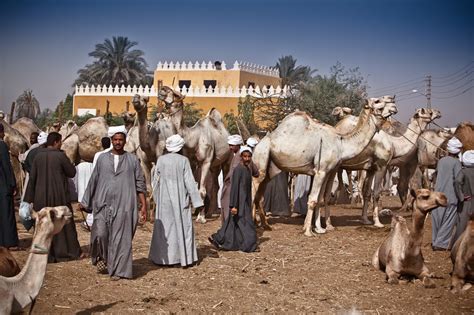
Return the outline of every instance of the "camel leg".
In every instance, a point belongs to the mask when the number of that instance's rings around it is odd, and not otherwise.
[[[363,187],[367,174],[368,173],[364,170],[362,170],[358,172],[358,181],[357,185],[358,189],[357,193],[354,195],[353,196],[353,203],[357,203],[359,198],[361,201],[363,207],[364,203],[363,205],[364,201],[362,195]]]
[[[387,265],[385,270],[387,277],[387,282],[390,284],[398,284],[399,282],[400,273],[397,272],[393,270],[390,263],[388,264]]]
[[[410,181],[416,170],[417,166],[417,159],[416,161],[412,161],[400,167],[399,168],[399,172],[400,176],[398,185],[397,186],[397,190],[402,204],[402,208],[398,211],[402,212],[407,210],[409,206],[408,194],[409,186]]]
[[[362,216],[361,220],[364,225],[371,225],[372,223],[368,218],[367,212],[368,210],[369,202],[371,198],[372,194],[372,185],[374,174],[373,172],[366,172],[367,174],[365,178],[364,179],[362,192],[363,198],[363,205]]]
[[[423,284],[425,288],[435,288],[436,286],[436,285],[432,279],[434,276],[434,274],[429,272],[429,270],[425,264],[423,264],[422,270],[420,274],[416,277],[423,281]]]
[[[210,173],[211,160],[207,158],[206,158],[201,165],[201,175],[200,179],[199,192],[202,199],[203,200],[207,199],[206,198],[207,191],[206,190],[206,180],[207,180]],[[196,219],[196,222],[201,223],[203,224],[207,222],[206,218],[205,217],[205,207],[203,207],[199,213]]]
[[[380,200],[380,196],[382,189],[382,182],[385,177],[386,172],[386,168],[384,167],[377,170],[374,177],[373,201],[373,214],[374,226],[382,228],[385,226],[380,222],[379,218]]]
[[[271,228],[267,221],[263,205],[263,198],[266,186],[269,181],[269,177],[264,174],[262,175],[264,176],[262,180],[260,180],[261,174],[260,174],[259,178],[254,179],[254,187],[255,191],[253,212],[253,216],[254,222],[256,219],[256,214],[258,213],[260,219],[260,223],[262,227],[266,230],[271,230]]]
[[[347,170],[344,171],[346,172],[348,179],[348,184],[349,196],[349,200],[352,200],[353,198],[353,183],[351,175],[352,172]],[[342,178],[342,175],[341,176]]]
[[[326,223],[326,230],[333,230],[335,229],[331,222],[330,213],[329,201],[335,176],[340,174],[341,175],[340,184],[342,181],[342,171],[338,170],[337,172],[332,172],[329,174],[325,184],[325,190],[323,190],[324,194],[325,219]],[[341,189],[340,185],[338,189]],[[344,186],[341,188],[344,189]]]
[[[316,171],[313,179],[312,188],[310,193],[308,197],[308,213],[307,213],[303,229],[306,236],[313,236],[312,229],[311,231],[313,214],[316,209],[317,213],[315,232],[318,234],[323,234],[327,231],[322,228],[320,218],[320,211],[318,203],[322,198],[320,198],[320,194],[322,189],[324,189],[323,185],[327,176],[326,172],[322,171]]]

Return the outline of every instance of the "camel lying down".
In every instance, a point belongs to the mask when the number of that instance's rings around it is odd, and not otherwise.
[[[472,217],[464,232],[459,238],[454,245],[451,252],[451,259],[453,263],[453,269],[451,278],[452,282],[451,288],[453,293],[456,293],[468,290],[472,285],[466,281],[474,282],[474,217]]]
[[[72,217],[72,213],[68,207],[64,206],[42,208],[43,209],[37,213],[33,211],[33,215],[36,221],[35,231],[29,256],[25,265],[19,274],[13,277],[6,277],[0,276],[0,315],[20,312],[22,309],[31,304],[30,314],[34,303],[34,302],[41,288],[46,271],[48,255],[53,236],[61,231],[64,226]]]
[[[12,277],[18,274],[21,270],[18,264],[15,259],[6,247],[0,247],[0,276],[8,277]]]
[[[443,193],[437,192],[433,192],[427,189],[418,189],[415,193],[412,189],[411,194],[414,196],[412,222],[411,227],[403,217],[395,215],[392,218],[392,227],[389,234],[376,251],[373,256],[372,263],[375,268],[385,272],[387,276],[388,283],[393,284],[397,284],[400,276],[413,276],[422,280],[425,287],[435,288],[432,276],[424,262],[423,256],[421,252],[421,247],[423,236],[423,228],[426,216],[430,211],[439,206],[446,206],[447,202],[447,198]]]

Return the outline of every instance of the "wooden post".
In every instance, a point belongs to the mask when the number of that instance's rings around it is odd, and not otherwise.
[[[59,104],[58,115],[58,119],[61,126],[62,124],[63,108],[63,103],[61,100]]]
[[[125,110],[127,114],[129,112],[130,102],[128,101],[126,101],[126,109]]]
[[[15,109],[16,103],[14,102],[12,102],[10,114],[9,124],[12,124],[13,122],[14,111]]]
[[[106,107],[105,118],[107,118],[109,113],[110,102],[107,98],[106,103]]]

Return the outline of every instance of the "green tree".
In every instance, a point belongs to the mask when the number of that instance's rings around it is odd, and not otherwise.
[[[31,89],[26,90],[16,99],[15,114],[16,119],[26,117],[34,120],[40,113],[40,105],[33,93]]]
[[[190,127],[194,126],[198,120],[202,118],[204,115],[202,109],[196,107],[196,103],[186,103],[184,104],[183,113],[183,118],[185,126]]]
[[[96,59],[77,72],[79,76],[74,83],[74,85],[80,85],[84,84],[91,85],[132,85],[151,85],[152,79],[147,70],[148,66],[144,58],[144,51],[132,48],[139,43],[131,41],[126,37],[118,36],[111,39],[105,39],[104,43],[96,44],[95,49],[88,55]]]
[[[34,120],[35,124],[41,129],[44,130],[47,126],[51,125],[54,121],[54,113],[51,109],[47,108],[46,107]]]
[[[276,67],[279,71],[280,78],[282,79],[282,86],[294,87],[296,85],[300,84],[300,83],[309,81],[316,70],[311,70],[310,66],[296,66],[297,60],[293,56],[289,55],[287,56],[279,57],[277,64],[276,62]]]

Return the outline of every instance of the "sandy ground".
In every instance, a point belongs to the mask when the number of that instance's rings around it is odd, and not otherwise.
[[[333,207],[335,231],[309,238],[301,233],[303,218],[271,218],[272,231],[259,230],[260,252],[253,253],[227,252],[216,251],[208,244],[207,237],[218,229],[221,221],[216,217],[206,224],[195,224],[200,261],[198,265],[186,269],[154,266],[147,259],[153,224],[148,223],[138,228],[134,241],[134,280],[111,281],[107,275],[98,274],[89,259],[48,265],[46,276],[33,313],[123,313],[193,312],[208,313],[274,312],[301,313],[345,313],[355,310],[365,313],[382,314],[390,313],[474,314],[474,288],[462,295],[455,295],[449,292],[451,264],[448,252],[432,252],[430,245],[431,228],[429,219],[425,228],[424,241],[422,250],[428,266],[436,275],[436,289],[425,289],[418,281],[393,285],[386,284],[384,273],[375,270],[371,265],[372,254],[389,231],[389,217],[383,218],[384,230],[362,225],[358,222],[361,207],[344,205]],[[89,233],[78,227],[82,217],[76,212],[76,220],[81,245],[88,251]],[[19,226],[22,245],[27,246],[31,244],[31,235]],[[13,253],[22,266],[28,257],[26,250]],[[384,204],[396,209],[399,203],[394,197],[385,197]]]

